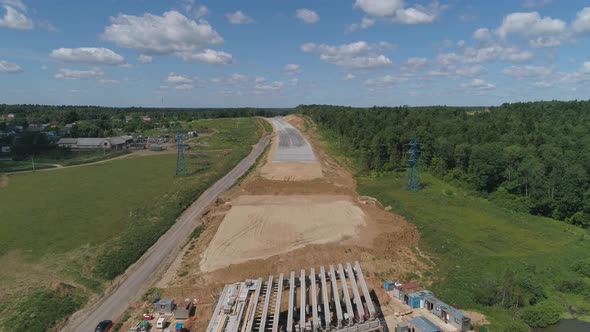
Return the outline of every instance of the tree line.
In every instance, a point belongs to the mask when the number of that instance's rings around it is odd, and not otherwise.
[[[425,107],[385,107],[357,108],[323,105],[300,105],[296,110],[311,117],[326,134],[331,135],[358,161],[361,171],[398,171],[406,169],[408,144],[415,134],[420,146],[420,164],[437,177],[466,184],[473,189],[516,209],[565,221],[583,227],[590,227],[590,101],[544,101],[535,102],[503,104],[497,107],[475,108],[439,106]]]

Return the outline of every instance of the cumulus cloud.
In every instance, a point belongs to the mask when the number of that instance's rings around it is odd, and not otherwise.
[[[112,65],[119,65],[125,62],[124,58],[120,55],[109,49],[103,48],[88,48],[84,47],[82,48],[61,48],[53,50],[50,54],[51,57],[57,59],[67,62],[74,62],[91,64]]]
[[[112,85],[119,84],[120,82],[120,81],[112,79],[107,79],[101,78],[97,80],[98,83],[104,85]]]
[[[550,17],[543,17],[537,12],[519,12],[512,13],[504,17],[502,24],[496,30],[497,35],[503,38],[512,33],[528,38],[533,47],[554,47],[559,45],[566,31],[566,23],[559,19],[554,19]]]
[[[59,69],[58,73],[54,75],[55,78],[60,79],[83,79],[96,78],[100,77],[104,75],[103,71],[99,68],[95,67],[88,70],[74,70],[65,68]]]
[[[320,16],[314,11],[309,9],[303,8],[301,9],[297,9],[296,12],[295,16],[302,22],[307,24],[311,24],[316,23],[320,20]]]
[[[23,3],[22,1],[18,0],[0,0],[0,4],[4,5],[9,6],[22,12],[27,12],[27,8]]]
[[[0,73],[18,73],[23,71],[22,67],[21,67],[15,63],[8,62],[4,60],[0,60]]]
[[[590,33],[590,7],[586,7],[578,12],[576,15],[576,19],[573,21],[572,26],[573,31],[577,33]]]
[[[248,81],[248,77],[242,74],[239,74],[235,73],[226,77],[215,77],[210,80],[211,82],[215,84],[228,85],[235,85]],[[258,81],[259,78],[256,78],[255,82],[264,82],[264,78],[262,81]]]
[[[138,16],[122,14],[110,18],[111,24],[105,28],[102,39],[113,42],[120,47],[131,48],[135,49],[146,55],[169,54],[180,52],[189,52],[205,48],[210,45],[223,44],[223,39],[207,21],[196,22],[176,11],[169,11],[160,16],[147,13],[142,16]]]
[[[476,30],[473,35],[473,39],[480,42],[485,42],[490,41],[493,37],[493,36],[490,30],[486,28],[480,28]]]
[[[532,53],[512,47],[506,47],[499,45],[492,45],[478,48],[470,47],[465,48],[462,54],[452,53],[445,53],[437,55],[437,63],[441,65],[470,64],[475,64],[494,61],[499,61],[520,62],[528,60],[532,57]]]
[[[394,76],[390,75],[386,75],[378,78],[368,79],[363,82],[364,86],[372,88],[385,87],[395,85],[399,83],[405,82],[408,80],[406,77]]]
[[[526,78],[535,77],[546,76],[552,73],[552,69],[546,67],[540,66],[525,65],[523,66],[515,66],[513,65],[502,70],[502,73],[505,75],[517,78]]]
[[[458,77],[471,77],[480,75],[485,73],[488,71],[484,67],[479,65],[471,66],[465,66],[445,65],[433,70],[430,70],[427,74],[434,77],[447,77],[451,78]]]
[[[487,90],[494,89],[496,85],[487,82],[482,79],[480,79],[476,78],[467,83],[461,84],[461,87],[466,89],[483,90]]]
[[[302,69],[300,65],[296,64],[286,64],[284,68],[285,72],[289,75],[297,75],[301,73]]]
[[[242,12],[242,11],[238,10],[238,11],[232,13],[228,13],[227,12],[226,17],[231,24],[247,24],[252,23],[255,21],[253,19]]]
[[[184,52],[176,54],[181,57],[186,61],[191,62],[198,62],[210,64],[229,64],[233,63],[233,58],[231,54],[222,51],[218,51],[210,49],[204,49],[206,50],[195,52]]]
[[[266,81],[266,78],[261,76],[259,76],[255,78],[255,83],[262,83]]]
[[[153,59],[151,56],[140,54],[137,60],[141,63],[151,63]]]
[[[347,80],[352,80],[356,78],[356,76],[354,74],[350,73],[349,73],[345,75],[344,79]]]
[[[174,85],[174,89],[179,90],[184,90],[184,91],[188,90],[192,90],[194,87],[193,85],[189,84],[180,84],[175,86]]]
[[[167,76],[166,81],[174,84],[191,83],[193,82],[193,79],[187,76],[185,76],[172,72]]]
[[[24,12],[18,10],[11,5],[16,5],[20,4],[26,9],[22,3],[18,2],[13,2],[15,3],[7,2],[9,3],[2,6],[6,12],[2,18],[0,18],[0,27],[4,27],[13,29],[24,30],[28,30],[33,28],[34,26],[33,22],[30,18],[26,16]],[[1,2],[5,4],[5,1]]]
[[[374,44],[370,44],[364,41],[360,41],[353,43],[333,46],[324,44],[307,43],[302,45],[301,48],[305,53],[314,53],[319,55],[320,60],[343,67],[365,69],[384,67],[391,65],[391,60],[383,54],[379,54],[378,52],[391,47],[391,44],[383,42]]]
[[[411,7],[405,7],[404,0],[356,0],[354,7],[362,9],[368,16],[388,20],[392,22],[403,24],[415,24],[432,23],[437,17],[440,11],[440,6],[435,0],[430,7],[419,6]]]

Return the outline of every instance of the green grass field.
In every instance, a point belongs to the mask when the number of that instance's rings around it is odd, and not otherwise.
[[[385,206],[392,206],[392,212],[402,215],[418,227],[421,237],[420,245],[421,251],[429,255],[434,263],[430,270],[407,275],[406,278],[415,278],[425,282],[433,282],[430,288],[442,301],[468,309],[475,309],[487,315],[492,324],[488,331],[529,331],[521,319],[531,306],[524,308],[482,304],[478,297],[485,285],[498,281],[500,289],[503,283],[517,286],[509,289],[523,294],[531,289],[543,294],[542,300],[556,305],[563,318],[574,317],[590,321],[590,232],[556,220],[516,212],[502,207],[470,191],[452,185],[432,176],[426,171],[421,171],[422,189],[416,193],[404,190],[405,173],[388,173],[356,174],[357,190],[360,194],[377,198]],[[354,171],[358,162],[352,153],[329,132],[322,132],[321,136],[331,154]],[[575,272],[572,265],[585,261],[586,273]]]
[[[172,225],[180,213],[208,187],[246,156],[259,138],[260,126],[255,118],[197,120],[198,124],[213,128],[217,134],[206,137],[207,145],[198,147],[198,151],[187,151],[188,176],[174,178],[176,154],[164,154],[149,156],[132,156],[94,165],[28,173],[7,175],[7,183],[0,190],[0,263],[4,267],[0,273],[0,330],[42,331],[69,313],[63,311],[47,312],[52,306],[34,308],[45,321],[34,326],[26,325],[32,310],[17,310],[42,301],[35,300],[59,294],[64,299],[78,299],[66,305],[72,312],[90,295],[100,291],[104,282],[120,273]]]
[[[426,276],[435,283],[430,287],[442,299],[453,304],[459,304],[465,308],[476,308],[489,315],[497,330],[502,331],[511,314],[507,310],[479,305],[472,298],[485,278],[501,276],[507,269],[532,271],[543,285],[548,297],[561,303],[564,308],[575,309],[583,315],[590,312],[590,305],[581,294],[563,294],[554,289],[564,279],[577,277],[570,270],[573,263],[590,258],[590,236],[586,231],[555,220],[517,213],[504,209],[422,172],[424,188],[417,193],[403,190],[404,174],[392,174],[376,177],[358,177],[358,191],[362,194],[378,198],[385,206],[391,205],[394,211],[405,216],[418,227],[421,235],[421,247],[434,258],[435,266]]]

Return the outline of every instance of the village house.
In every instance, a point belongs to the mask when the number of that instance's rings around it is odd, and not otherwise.
[[[57,143],[58,147],[67,148],[74,150],[80,151],[87,150],[109,150],[114,149],[118,150],[127,148],[128,143],[129,143],[134,139],[130,136],[120,136],[122,137],[102,138],[61,138]]]

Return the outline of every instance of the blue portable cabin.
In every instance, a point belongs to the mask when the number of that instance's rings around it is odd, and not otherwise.
[[[385,280],[383,284],[386,291],[390,291],[394,289],[395,287],[395,281],[387,280]]]
[[[421,316],[417,316],[410,320],[410,324],[414,331],[417,332],[444,332],[444,330],[425,317]]]
[[[445,303],[436,297],[432,297],[425,300],[425,308],[431,312],[445,322],[445,323],[453,325],[457,329],[462,332],[471,329],[471,319],[459,310]]]
[[[425,306],[425,300],[434,297],[433,293],[427,290],[423,290],[417,292],[411,293],[406,295],[404,299],[407,305],[411,307],[412,308],[424,308]]]

